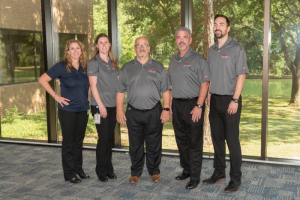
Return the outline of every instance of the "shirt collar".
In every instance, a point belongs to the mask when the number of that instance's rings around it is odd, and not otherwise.
[[[152,60],[151,56],[149,56],[148,61],[143,65],[148,64],[152,64]],[[134,63],[137,64],[141,64],[137,59],[136,55],[134,58]]]
[[[179,51],[176,55],[176,60],[180,60],[185,58],[189,56],[191,54],[192,50],[192,49],[190,46],[189,49],[186,53],[182,58],[180,58],[179,53]]]
[[[96,54],[96,57],[99,62],[104,64],[107,65],[105,64],[110,64],[112,62],[110,56],[109,59],[108,63],[104,62],[99,55],[100,54]]]
[[[215,47],[213,48],[218,50],[226,47],[228,43],[229,44],[232,40],[233,39],[229,36],[228,38],[221,48],[218,47],[218,41],[215,43],[213,47]]]

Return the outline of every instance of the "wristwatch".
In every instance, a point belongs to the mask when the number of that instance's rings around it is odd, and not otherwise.
[[[232,100],[234,103],[238,103],[238,101],[239,99],[232,98]]]
[[[197,104],[196,105],[198,108],[202,108],[202,105],[201,104]]]
[[[163,110],[168,111],[170,111],[170,108],[163,108]]]

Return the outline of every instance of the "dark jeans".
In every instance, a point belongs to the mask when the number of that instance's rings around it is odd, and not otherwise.
[[[242,173],[241,170],[242,159],[240,142],[239,139],[239,128],[240,118],[242,107],[242,97],[240,97],[238,104],[238,108],[237,113],[229,115],[227,112],[228,107],[232,99],[232,95],[218,95],[212,94],[211,98],[210,107],[210,112],[209,116],[211,128],[212,139],[214,147],[214,163],[215,173],[225,173],[226,164],[225,161],[225,155],[226,151],[225,144],[226,139],[230,155],[230,174],[231,180],[240,181]]]
[[[162,129],[163,125],[161,122],[160,117],[162,110],[161,104],[152,109],[148,111],[142,111],[134,109],[128,106],[126,112],[127,124],[129,135],[129,152],[132,164],[131,169],[131,176],[141,176],[143,169],[145,159],[144,148],[144,140],[146,143],[146,163],[147,169],[150,175],[160,174],[159,166],[161,161],[162,141]]]
[[[62,163],[64,174],[65,179],[75,178],[76,174],[83,173],[82,165],[83,161],[82,156],[82,148],[87,124],[88,120],[88,116],[87,111],[77,112],[63,111],[65,110],[58,109],[58,115],[62,131],[63,140],[62,141]]]
[[[112,150],[114,134],[114,131],[116,123],[116,107],[106,107],[107,111],[107,116],[108,117],[104,118],[101,117],[101,123],[99,124],[95,124],[97,129],[98,137],[96,152],[96,162],[97,160],[96,168],[95,170],[98,177],[103,177],[107,175],[115,173],[114,172],[114,171],[112,163]],[[91,111],[93,116],[98,112],[99,114],[99,109],[96,108],[96,106],[91,106]]]
[[[190,180],[200,180],[200,175],[202,166],[203,146],[203,129],[204,113],[205,105],[203,105],[201,119],[197,122],[192,122],[192,116],[190,113],[197,104],[197,99],[185,100],[184,101],[177,99],[173,99],[172,103],[173,121],[173,125],[175,133],[175,136],[180,155],[180,164],[183,169],[184,173],[190,174]]]

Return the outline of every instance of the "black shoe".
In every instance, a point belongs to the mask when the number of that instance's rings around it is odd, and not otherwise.
[[[99,177],[99,180],[102,182],[107,182],[108,180],[107,176],[103,176],[105,177]]]
[[[199,183],[199,180],[195,181],[197,180],[191,180],[187,183],[186,188],[187,189],[193,189],[197,187]]]
[[[174,178],[177,180],[184,180],[188,178],[189,176],[190,178],[190,174],[182,173],[178,176]]]
[[[70,181],[72,183],[80,183],[81,181],[82,180],[76,177],[75,178],[67,179],[65,177],[65,181]]]
[[[87,174],[86,175],[83,171],[83,173],[77,174],[81,177],[79,178],[86,179],[91,177]]]
[[[228,184],[226,188],[225,187],[224,192],[229,193],[236,192],[241,186],[241,181],[233,181],[231,180]]]
[[[210,178],[203,180],[203,183],[206,184],[210,185],[211,184],[215,184],[217,182],[221,182],[226,181],[226,178],[224,173],[220,174],[216,174],[214,173]]]
[[[117,177],[115,173],[111,173],[113,174],[109,174],[106,176],[110,179],[117,179]]]

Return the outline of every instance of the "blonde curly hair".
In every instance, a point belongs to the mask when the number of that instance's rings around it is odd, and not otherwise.
[[[66,65],[66,68],[69,73],[71,73],[72,67],[72,61],[69,53],[68,53],[71,43],[76,43],[80,46],[82,53],[80,56],[79,60],[79,64],[82,66],[83,70],[83,71],[86,75],[87,69],[87,56],[86,49],[83,43],[78,40],[74,39],[71,39],[67,41],[65,48],[65,55],[64,57]]]

